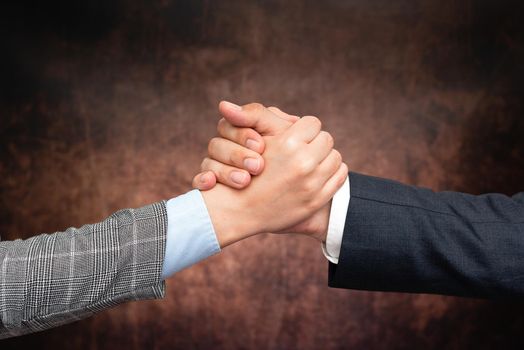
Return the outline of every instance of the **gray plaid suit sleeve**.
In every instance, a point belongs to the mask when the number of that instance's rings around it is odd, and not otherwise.
[[[118,211],[102,222],[51,234],[42,234],[26,240],[4,241],[0,243],[0,339],[43,330],[68,323],[91,316],[95,313],[127,301],[163,298],[165,291],[165,285],[161,278],[165,249],[167,225],[166,203],[162,201],[139,209],[127,209]]]

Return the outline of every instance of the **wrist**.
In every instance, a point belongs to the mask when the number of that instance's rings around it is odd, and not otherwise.
[[[331,209],[331,200],[320,209],[311,216],[305,220],[294,226],[283,230],[276,233],[296,233],[305,235],[313,238],[321,242],[325,242],[326,240],[328,228],[330,211]]]
[[[201,192],[205,202],[216,236],[221,248],[223,248],[229,245],[251,236],[257,233],[252,217],[247,211],[248,206],[243,203],[243,198],[238,193],[238,191],[219,184],[212,190]]]
[[[328,203],[321,208],[318,212],[313,215],[312,225],[309,229],[307,233],[312,237],[322,242],[326,242],[327,235],[329,222],[329,218],[331,207],[332,200],[328,202]]]

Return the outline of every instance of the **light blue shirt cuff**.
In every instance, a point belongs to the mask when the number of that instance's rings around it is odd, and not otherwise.
[[[162,273],[162,279],[168,278],[177,272],[194,264],[210,256],[220,252],[220,247],[210,218],[204,200],[199,190],[193,190],[183,195],[173,198],[166,203],[168,221],[167,230],[166,250]]]

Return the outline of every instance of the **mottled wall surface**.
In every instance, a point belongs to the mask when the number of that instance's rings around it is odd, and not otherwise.
[[[24,1],[1,6],[0,123],[0,230],[3,239],[13,239],[98,221],[120,208],[140,206],[186,192],[216,127],[218,100],[227,99],[241,103],[259,101],[300,115],[311,114],[320,116],[352,170],[440,190],[449,189],[477,193],[491,191],[510,193],[524,190],[524,16],[520,2],[454,1],[210,1],[98,1],[49,1],[34,5]],[[335,290],[327,288],[327,264],[317,243],[307,238],[264,236],[248,239],[170,279],[165,300],[129,303],[75,324],[29,336],[0,342],[1,349],[19,349],[25,345],[43,349],[191,348],[200,349],[361,349],[522,348],[524,344],[524,304],[512,302],[494,302],[437,296]]]

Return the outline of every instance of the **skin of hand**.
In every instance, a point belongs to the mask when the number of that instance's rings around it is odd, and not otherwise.
[[[300,118],[283,113],[276,107],[267,108],[257,103],[252,103],[241,107],[223,100],[219,105],[219,112],[227,117],[220,119],[217,128],[220,137],[212,138],[208,145],[208,152],[209,156],[204,159],[201,165],[202,172],[196,175],[193,180],[193,187],[203,191],[213,188],[218,181],[230,187],[239,189],[244,188],[251,182],[251,175],[259,175],[264,170],[264,159],[261,155],[266,147],[262,136],[274,136],[287,129]],[[235,123],[231,125],[230,119]]]
[[[209,212],[219,243],[223,247],[254,234],[265,232],[279,232],[295,225],[312,216],[328,203],[334,194],[343,183],[347,174],[347,166],[343,164],[339,153],[333,150],[333,138],[327,133],[320,130],[320,121],[314,117],[304,117],[289,127],[289,123],[279,118],[275,123],[277,129],[281,128],[276,136],[263,136],[265,147],[264,152],[265,168],[263,173],[253,178],[247,188],[239,190],[218,183],[212,190],[201,192]],[[245,107],[250,112],[252,106]],[[263,129],[265,121],[261,123]]]
[[[220,113],[224,118],[220,120],[218,127],[219,138],[213,139],[208,146],[209,156],[202,163],[203,172],[194,177],[193,187],[205,190],[214,186],[217,180],[233,188],[247,187],[251,178],[246,170],[247,181],[243,184],[236,183],[232,185],[231,173],[235,171],[242,171],[241,167],[246,163],[242,161],[248,158],[256,159],[253,153],[257,154],[265,149],[264,138],[258,138],[260,131],[262,135],[273,136],[282,133],[300,118],[285,113],[275,107],[266,108],[259,104],[251,104],[241,107],[222,101],[219,106]],[[279,232],[291,232],[305,234],[324,242],[328,225],[331,200],[305,220],[292,227],[287,227]],[[332,150],[332,157],[342,160],[337,150]],[[262,157],[262,162],[256,173],[250,172],[254,175],[261,173],[264,164]],[[344,163],[345,175],[347,175],[347,167]],[[256,144],[250,141],[256,140]],[[248,147],[253,145],[257,147]]]

